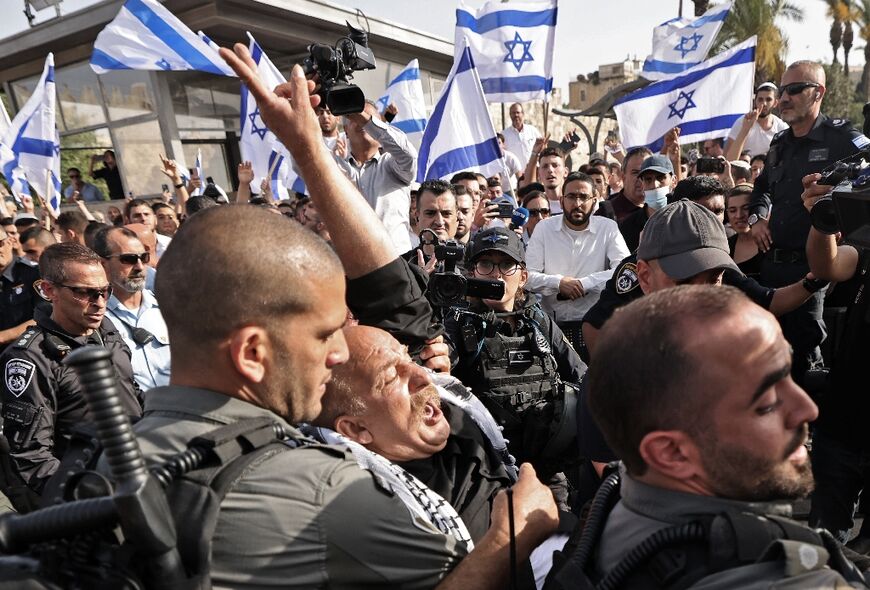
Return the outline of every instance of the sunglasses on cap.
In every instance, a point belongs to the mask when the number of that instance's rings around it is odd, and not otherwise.
[[[778,90],[778,96],[781,97],[785,94],[792,96],[799,94],[808,88],[817,88],[821,86],[820,84],[811,82],[796,82],[784,86]]]
[[[72,293],[74,298],[82,301],[86,300],[93,303],[97,302],[100,297],[103,297],[106,301],[112,295],[113,289],[111,285],[101,288],[94,288],[66,285],[67,284],[54,283],[59,287],[67,289]]]
[[[150,252],[145,252],[140,254],[130,253],[112,254],[103,258],[113,258],[117,257],[121,263],[128,265],[135,265],[140,259],[143,264],[148,264],[150,260]]]

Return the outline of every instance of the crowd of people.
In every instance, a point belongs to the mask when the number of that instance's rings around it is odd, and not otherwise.
[[[832,187],[818,184],[821,170],[870,142],[847,122],[821,114],[826,80],[820,64],[798,61],[787,68],[780,83],[759,84],[752,109],[723,137],[683,155],[678,127],[668,133],[660,153],[615,145],[571,171],[565,159],[577,145],[570,133],[557,144],[526,121],[521,103],[510,106],[511,124],[498,135],[508,174],[488,178],[470,169],[416,185],[417,149],[373,102],[358,113],[337,118],[322,104],[298,65],[274,92],[261,83],[245,47],[220,53],[248,87],[264,122],[291,153],[308,195],[272,195],[268,183],[255,188],[251,162],[238,165],[239,187],[228,196],[160,154],[160,166],[172,187],[156,200],[128,198],[104,215],[92,205],[104,195],[71,167],[63,213],[4,201],[0,234],[0,418],[0,485],[11,510],[26,514],[57,502],[56,491],[70,474],[63,463],[78,429],[90,419],[80,383],[64,359],[73,350],[92,344],[110,349],[122,398],[147,462],[157,465],[216,428],[268,418],[289,433],[295,444],[256,459],[223,496],[211,543],[210,574],[214,587],[580,588],[601,587],[808,588],[863,587],[870,533],[851,533],[867,471],[860,363],[867,345],[867,253],[811,227],[809,211]],[[824,300],[832,284],[847,310],[838,341],[825,347]],[[566,557],[585,547],[584,582],[568,587],[557,579]],[[106,179],[111,199],[125,198],[113,154],[107,151],[92,177]],[[795,500],[812,498],[808,526],[789,517]],[[603,515],[587,513],[591,499],[618,491]]]

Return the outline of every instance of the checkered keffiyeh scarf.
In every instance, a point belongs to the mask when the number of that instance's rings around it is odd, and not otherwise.
[[[315,436],[324,442],[349,448],[360,467],[374,474],[384,487],[392,491],[405,505],[413,517],[417,526],[421,528],[417,519],[427,522],[446,535],[451,535],[458,541],[465,543],[469,552],[473,549],[474,545],[466,526],[454,508],[443,498],[407,471],[383,457],[367,449],[361,445],[336,432],[326,428],[313,428]]]

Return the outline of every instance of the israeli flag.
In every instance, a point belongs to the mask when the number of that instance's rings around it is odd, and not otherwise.
[[[56,122],[56,98],[53,53],[48,53],[42,75],[33,93],[13,120],[0,141],[9,149],[0,150],[0,169],[18,196],[29,194],[28,181],[45,200],[55,213],[59,212],[61,195],[60,168],[60,145]]]
[[[254,174],[253,188],[258,191],[264,178],[269,179],[274,200],[288,199],[287,189],[300,193],[307,192],[304,183],[294,170],[291,157],[286,148],[271,131],[269,131],[261,119],[258,106],[246,86],[242,83],[241,92],[240,148],[242,159],[252,163]],[[248,33],[250,54],[257,67],[259,78],[267,88],[272,89],[287,81],[274,65],[250,33]]]
[[[204,176],[202,164],[201,149],[197,149],[197,154],[195,159],[194,168],[196,175],[200,180],[200,187],[195,188],[191,196],[198,196],[203,194],[203,190],[206,181]]]
[[[680,127],[680,143],[689,143],[726,136],[734,122],[745,114],[747,99],[752,96],[755,70],[756,36],[688,70],[681,75],[654,83],[617,100],[614,105],[623,145],[627,147],[648,146],[655,151],[660,149],[663,136],[673,127]]]
[[[391,124],[403,131],[418,151],[426,123],[426,110],[418,60],[414,58],[390,83],[386,89],[385,94],[376,101],[382,113],[391,103],[397,107],[398,113]]]
[[[192,31],[168,10],[155,0],[127,0],[114,20],[100,32],[95,42],[90,64],[97,75],[113,70],[129,69],[136,70],[170,70],[175,71],[194,70],[227,76],[235,76],[234,72],[228,67],[215,49]]]
[[[457,23],[455,33],[455,62],[460,61],[460,49],[463,45],[462,38],[466,38],[474,59],[486,97],[489,102],[523,102],[535,100],[546,100],[553,87],[553,59],[557,13],[557,0],[542,2],[518,3],[488,2],[478,10],[468,9],[462,1],[457,11]]]
[[[673,19],[662,24],[654,29],[652,54],[645,60],[641,75],[648,80],[661,80],[683,72],[705,60],[710,49],[732,6],[732,2],[728,1],[714,6],[701,16],[693,20],[685,19]]]
[[[505,167],[480,80],[475,65],[470,48],[465,45],[454,64],[424,132],[419,153],[417,183],[429,179],[447,179],[457,172],[469,170],[479,172],[487,176],[505,171]]]

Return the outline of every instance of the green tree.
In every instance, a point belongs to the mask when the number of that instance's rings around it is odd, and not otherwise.
[[[736,0],[729,15],[725,21],[714,46],[714,53],[731,47],[754,35],[757,35],[756,64],[756,82],[779,80],[785,67],[784,58],[789,44],[778,23],[783,20],[799,22],[803,20],[804,14],[802,8],[787,0]]]
[[[853,8],[856,22],[858,26],[858,34],[865,43],[864,50],[865,63],[863,69],[861,81],[859,87],[861,98],[864,102],[870,101],[870,0],[855,0]]]
[[[844,118],[859,122],[863,121],[861,111],[862,104],[855,101],[855,91],[848,77],[838,65],[823,65],[826,75],[826,90],[822,111],[832,118]]]

